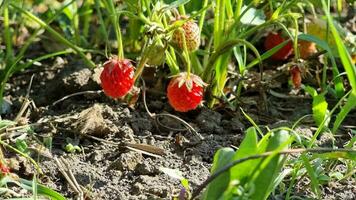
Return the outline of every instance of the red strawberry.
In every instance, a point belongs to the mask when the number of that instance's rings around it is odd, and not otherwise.
[[[0,161],[0,175],[3,174],[3,175],[6,174],[10,173],[10,168],[8,167]]]
[[[298,44],[300,56],[302,59],[306,59],[315,53],[316,53],[317,49],[316,50],[316,45],[315,43],[303,40],[298,40]]]
[[[130,91],[133,86],[134,82],[134,67],[128,59],[122,59],[122,60],[115,58],[111,58],[111,59],[104,63],[104,68],[100,76],[101,84],[105,94],[113,98],[120,98],[124,96]]]
[[[177,111],[181,112],[185,112],[196,109],[198,105],[202,102],[204,90],[203,87],[205,84],[200,77],[193,74],[190,75],[190,77],[187,77],[187,73],[184,72],[172,78],[168,86],[167,91],[167,95],[170,105]]]
[[[301,85],[302,79],[301,75],[301,71],[299,67],[297,66],[290,68],[291,79],[293,86],[295,89],[299,89]]]
[[[182,34],[184,33],[185,38],[188,51],[190,52],[194,51],[198,49],[200,45],[200,30],[198,25],[193,21],[190,20],[186,22],[180,27],[183,29],[178,29],[173,32],[173,34],[172,39],[174,43],[178,45],[179,48],[183,49],[184,45],[183,40],[183,36]],[[183,19],[187,17],[179,17]]]
[[[285,39],[281,37],[281,35],[277,33],[269,33],[266,38],[264,44],[265,49],[268,50],[269,50],[281,43],[285,41]],[[284,60],[286,59],[292,54],[293,50],[292,44],[291,42],[287,43],[287,44],[274,54],[270,57],[274,60]]]

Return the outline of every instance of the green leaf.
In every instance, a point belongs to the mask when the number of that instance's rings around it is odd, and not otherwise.
[[[328,116],[329,111],[328,108],[328,104],[325,99],[324,94],[318,94],[316,90],[313,88],[309,86],[305,86],[307,87],[304,87],[304,90],[310,94],[313,98],[312,108],[314,121],[315,121],[318,126],[320,126],[324,120],[324,118]],[[327,120],[324,124],[325,127],[327,127],[330,120],[331,119],[327,119]]]
[[[263,10],[252,8],[254,7],[249,7],[244,5],[242,8],[242,12],[243,11],[247,9],[248,9],[245,13],[240,19],[242,24],[253,25],[259,25],[264,23],[265,21],[265,16]]]
[[[36,183],[37,190],[37,194],[40,195],[42,195],[48,197],[52,200],[66,200],[66,198],[57,192],[52,189],[40,184]],[[13,183],[29,191],[32,191],[33,187],[33,182],[25,179],[20,178],[16,178],[16,180],[9,176],[7,176],[2,179],[1,180],[1,185],[8,183]]]
[[[291,41],[289,40],[287,40],[277,45],[271,49],[267,51],[259,57],[256,58],[247,65],[246,68],[248,69],[254,66],[260,62],[267,59],[273,55],[278,51],[281,49]]]
[[[347,100],[346,104],[342,107],[340,112],[339,112],[333,125],[333,127],[332,132],[335,133],[338,128],[347,115],[352,109],[356,108],[356,89],[353,89],[353,90]]]
[[[9,120],[0,120],[0,128],[3,128],[9,126],[17,124],[16,123],[16,122]]]
[[[240,145],[238,150],[234,155],[232,160],[236,160],[256,154],[257,154],[257,135],[255,127],[251,127],[246,130],[246,135],[244,139]],[[245,179],[250,176],[256,166],[256,164],[260,161],[257,159],[255,160],[250,160],[237,165],[231,168],[231,173],[230,177],[232,181],[233,180],[238,179],[241,183]]]
[[[219,198],[224,192],[228,186],[230,181],[230,170],[225,172],[216,178],[210,183],[205,191],[203,198],[205,200],[214,200],[219,199]],[[223,167],[231,162],[235,152],[233,149],[229,148],[223,148],[218,150],[214,156],[213,167],[212,165],[211,174],[212,174]]]
[[[350,84],[355,91],[356,89],[356,68],[352,61],[351,57],[346,48],[342,39],[341,38],[329,12],[327,7],[324,1],[322,1],[322,6],[323,4],[324,11],[327,17],[328,24],[335,41],[337,49],[339,55],[344,68],[347,74],[348,79]]]
[[[274,183],[278,174],[284,163],[285,157],[277,154],[278,152],[286,148],[292,142],[293,138],[291,138],[288,131],[284,130],[280,130],[275,132],[274,132],[269,141],[266,151],[274,151],[274,153],[261,161],[251,180],[251,184],[253,184],[256,189],[254,193],[252,194],[250,198],[256,200],[265,200],[274,189]]]
[[[36,184],[37,186],[37,193],[40,195],[44,195],[51,198],[53,200],[66,200],[66,198],[60,194],[53,190],[47,187],[40,184]],[[32,181],[27,180],[23,179],[20,178],[20,182],[21,184],[20,186],[28,190],[31,190],[33,186],[33,185]]]
[[[190,1],[191,0],[178,0],[174,1],[170,1],[171,3],[169,4],[167,9],[178,8],[176,7],[182,6]]]

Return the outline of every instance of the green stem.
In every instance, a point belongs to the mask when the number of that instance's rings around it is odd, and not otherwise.
[[[84,1],[84,3],[83,7],[85,11],[85,14],[83,16],[83,37],[84,37],[86,41],[89,34],[89,30],[90,26],[91,16],[93,12],[93,9],[91,7],[91,3],[88,1]]]
[[[22,13],[28,16],[29,18],[37,23],[49,32],[55,39],[73,49],[79,56],[83,58],[90,68],[95,68],[96,65],[89,59],[86,56],[83,52],[82,49],[72,43],[65,38],[59,33],[46,24],[46,23],[31,13],[16,5],[12,3],[10,5],[14,8],[18,10]]]
[[[9,25],[9,17],[8,2],[9,1],[5,0],[4,5],[3,18],[4,16],[4,38],[6,45],[6,63],[9,65],[11,65],[13,61],[13,53],[12,42],[10,30]]]
[[[136,81],[138,77],[142,74],[144,67],[148,60],[146,56],[143,56],[141,59],[137,68],[134,75],[134,82]]]
[[[124,59],[124,54],[123,49],[122,38],[120,26],[119,22],[119,18],[114,5],[113,0],[107,0],[107,6],[108,6],[111,17],[112,18],[110,18],[112,22],[114,27],[117,40],[118,52],[118,54],[117,55],[120,60],[123,59]]]
[[[243,5],[243,1],[241,0],[237,0],[236,9],[235,10],[235,14],[234,18],[237,19],[240,17],[242,6]]]
[[[25,53],[28,48],[36,38],[38,33],[42,30],[43,27],[39,27],[41,28],[37,28],[26,41],[22,48],[21,46],[20,52],[17,54],[16,58],[23,57]],[[45,23],[49,25],[49,24],[61,14],[63,10],[73,3],[76,0],[72,0],[57,11],[56,11],[55,15],[54,15],[48,19]]]
[[[191,71],[191,66],[190,57],[186,42],[185,33],[183,29],[181,28],[178,29],[178,30],[181,35],[183,39],[183,56],[185,60],[186,64],[187,78],[188,79],[189,79]]]
[[[185,10],[184,5],[180,5],[178,8],[180,15],[181,15],[185,16],[186,14]]]
[[[148,0],[144,0],[144,1],[146,8],[148,16],[152,15],[151,14],[150,3]]]
[[[295,17],[292,17],[293,23],[294,21],[295,31],[293,44],[294,44],[295,60],[297,61],[299,58],[300,57],[298,45],[298,32],[299,28],[298,21]]]
[[[75,40],[77,45],[80,45],[80,36],[79,23],[79,19],[78,8],[77,1],[74,1],[72,5],[73,6],[73,10],[75,10],[75,11],[72,21],[72,25],[74,30],[74,34]]]
[[[204,10],[201,14],[199,21],[199,27],[201,33],[202,31],[204,22],[206,13],[207,10]],[[202,7],[203,7],[203,8],[207,6],[209,1],[208,0],[204,0]]]

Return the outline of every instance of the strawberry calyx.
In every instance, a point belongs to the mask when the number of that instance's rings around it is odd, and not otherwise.
[[[170,76],[171,79],[172,77],[172,84],[174,84],[178,83],[178,88],[180,88],[185,84],[189,92],[190,90],[191,92],[194,83],[195,84],[198,86],[203,87],[205,87],[209,84],[207,84],[198,76],[197,75],[185,72],[182,72],[176,75]]]

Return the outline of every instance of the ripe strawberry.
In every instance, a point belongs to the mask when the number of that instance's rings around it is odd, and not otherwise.
[[[10,168],[8,167],[0,161],[0,175],[2,175],[10,173]]]
[[[182,34],[184,33],[185,38],[188,51],[190,52],[194,51],[198,49],[200,45],[200,30],[198,25],[193,21],[190,20],[186,22],[180,27],[182,28],[181,31],[178,29],[173,32],[172,40],[179,48],[183,49],[184,45],[183,40],[183,36]],[[179,17],[184,19],[186,17]]]
[[[316,50],[316,45],[315,43],[303,40],[298,40],[298,44],[300,56],[303,59],[307,59],[307,58],[315,53],[316,53],[317,49]]]
[[[301,71],[299,67],[297,66],[290,68],[291,79],[293,86],[295,89],[299,89],[301,85],[302,79],[301,75]]]
[[[172,78],[168,86],[167,91],[167,95],[170,105],[177,111],[181,112],[185,112],[196,109],[197,106],[202,102],[204,90],[203,88],[205,84],[200,77],[192,74],[188,78],[186,72],[184,72]]]
[[[276,33],[269,33],[266,38],[264,44],[265,49],[268,50],[269,50],[276,46],[285,41],[285,40],[280,34]],[[270,57],[274,60],[284,60],[288,58],[292,53],[293,51],[292,44],[291,42],[287,43],[287,44],[274,54]]]
[[[134,82],[134,67],[128,59],[124,59],[122,60],[115,58],[111,58],[111,59],[104,63],[104,68],[100,76],[101,84],[105,94],[113,98],[120,98],[124,96],[130,91],[133,86]]]

